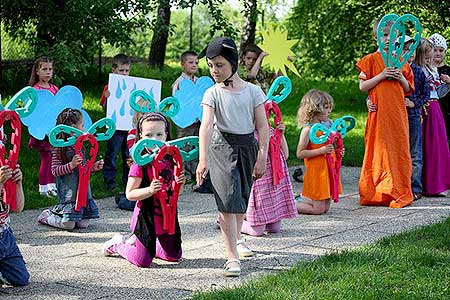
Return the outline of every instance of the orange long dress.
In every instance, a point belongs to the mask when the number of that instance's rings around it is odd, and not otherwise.
[[[331,198],[330,183],[326,156],[325,154],[309,158],[304,158],[304,162],[306,171],[305,172],[303,185],[302,196],[306,197],[312,200],[327,200]],[[325,146],[325,143],[321,144],[314,144],[309,142],[306,149],[309,150],[317,149]],[[340,181],[339,184],[339,194],[342,194],[342,186]],[[336,154],[332,153],[332,154],[336,160],[335,155]]]
[[[388,206],[392,208],[402,208],[412,203],[411,181],[412,169],[409,147],[409,134],[407,113],[404,99],[405,95],[402,85],[399,81],[393,79],[381,81],[369,91],[370,100],[377,106],[377,110],[368,114],[364,138],[365,152],[359,184],[360,205],[371,205]],[[385,66],[380,53],[376,52],[362,58],[356,65],[360,71],[366,75],[366,79],[370,79],[383,71]],[[411,87],[408,94],[413,92],[414,86],[413,74],[408,62],[400,69]]]

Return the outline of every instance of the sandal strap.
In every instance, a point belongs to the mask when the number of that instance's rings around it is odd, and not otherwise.
[[[238,264],[240,267],[241,263],[239,259],[230,259],[226,261],[225,266],[227,266],[231,263],[235,263],[234,262]]]

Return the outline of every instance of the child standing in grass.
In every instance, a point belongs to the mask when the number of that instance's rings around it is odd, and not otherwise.
[[[97,207],[92,196],[90,183],[88,189],[86,207],[82,207],[80,211],[76,211],[75,207],[79,182],[79,176],[78,165],[83,164],[83,159],[81,155],[75,153],[75,146],[67,147],[52,147],[52,172],[56,178],[58,195],[58,204],[50,209],[46,209],[38,216],[38,222],[45,225],[67,230],[72,230],[76,227],[81,228],[87,228],[91,219],[99,217]],[[81,112],[76,109],[66,108],[57,117],[56,125],[62,124],[70,126],[83,131],[84,129],[84,119]],[[95,162],[91,171],[98,171],[102,169],[103,165],[102,159]],[[67,134],[61,132],[60,137],[67,138]]]
[[[10,226],[10,219],[9,215],[10,207],[4,201],[4,185],[6,181],[11,180],[16,183],[16,195],[17,199],[15,212],[20,213],[24,207],[24,196],[22,184],[22,173],[18,164],[14,170],[6,165],[1,167],[0,168],[0,288],[2,284],[8,284],[14,286],[24,286],[28,284],[29,278],[29,274],[26,268],[24,260],[17,245],[15,237]]]
[[[261,65],[264,57],[269,54],[265,52],[255,44],[248,44],[244,49],[241,56],[241,67],[243,67],[239,69],[239,74],[243,80],[248,81],[261,87],[263,91],[267,92],[269,85],[268,78],[265,72],[261,69]]]
[[[304,159],[305,171],[302,194],[301,198],[298,196],[297,208],[299,214],[307,214],[320,215],[329,211],[331,195],[330,184],[326,155],[329,154],[336,156],[333,145],[325,143],[321,144],[313,144],[310,140],[310,129],[315,124],[328,121],[334,104],[333,99],[328,93],[317,90],[310,90],[302,98],[297,115],[297,122],[300,127],[303,127],[300,136],[296,154],[299,159]],[[342,188],[339,182],[339,194],[342,194]]]
[[[184,69],[180,76],[176,79],[172,85],[172,96],[178,91],[180,82],[186,79],[196,83],[198,78],[195,74],[197,73],[198,69],[198,62],[197,53],[193,51],[186,51],[182,53],[180,59],[181,67]],[[200,120],[197,119],[194,123],[190,125],[185,128],[177,127],[177,137],[180,138],[188,136],[198,136],[199,132],[200,124]],[[195,170],[199,160],[193,160],[191,161],[183,163],[186,176],[188,180],[195,179]],[[182,102],[180,105],[184,105]]]
[[[362,58],[356,65],[359,70],[360,90],[369,93],[370,101],[377,107],[376,111],[369,112],[365,132],[365,151],[359,184],[360,205],[377,205],[388,206],[392,208],[401,208],[412,203],[413,197],[411,190],[412,163],[408,145],[409,128],[404,97],[414,91],[413,72],[407,63],[400,69],[385,66],[380,50]],[[384,40],[388,39],[391,25],[384,28]],[[374,35],[376,40],[378,25],[381,19],[380,17],[373,26]]]
[[[174,165],[171,159],[167,158],[164,161],[165,167],[160,178],[154,178],[151,165],[141,166],[134,164],[131,165],[126,191],[127,198],[131,201],[137,201],[134,210],[131,222],[130,228],[134,235],[127,240],[126,236],[118,234],[108,241],[104,243],[103,250],[104,255],[109,256],[114,254],[118,254],[133,264],[139,267],[149,267],[154,257],[169,261],[178,261],[181,257],[182,253],[181,242],[181,232],[177,217],[175,220],[175,234],[169,234],[163,227],[162,208],[159,200],[153,196],[161,190],[164,181],[170,182],[173,178],[178,184],[184,184],[185,180],[183,173],[180,177],[174,177]],[[170,126],[168,121],[161,113],[147,113],[142,115],[138,122],[136,136],[136,142],[143,138],[153,139],[165,142],[170,136]]]
[[[127,138],[128,130],[116,130],[114,133],[112,138],[107,141],[107,147],[105,157],[105,164],[103,170],[103,176],[106,187],[109,190],[114,190],[116,187],[117,164],[117,160],[120,150],[122,159],[122,184],[126,185],[129,168],[127,164],[127,160],[129,157],[129,153],[127,145]],[[127,56],[123,54],[114,55],[112,66],[112,73],[125,76],[129,75],[131,64],[131,59]],[[100,104],[106,112],[108,97],[110,96],[110,92],[106,84],[102,93]]]
[[[203,114],[199,138],[200,151],[197,172],[197,184],[202,183],[209,169],[216,202],[219,212],[219,221],[226,249],[227,261],[224,267],[225,276],[239,276],[241,272],[237,243],[240,238],[242,223],[244,219],[251,187],[253,179],[257,180],[264,175],[269,135],[264,105],[266,97],[260,87],[242,80],[237,73],[238,67],[238,51],[233,40],[227,37],[214,39],[198,57],[206,56],[211,75],[217,83],[205,92],[202,102]],[[244,243],[240,243],[240,248],[247,253],[252,252]],[[258,146],[254,136],[255,126],[259,134]]]
[[[39,140],[31,136],[30,135],[29,145],[30,149],[38,150],[40,155],[41,162],[39,172],[39,193],[48,197],[55,197],[57,194],[56,189],[55,178],[52,174],[51,169],[51,147],[47,135],[43,140]],[[53,60],[45,56],[42,56],[37,59],[33,65],[29,82],[29,85],[33,87],[37,90],[46,90],[55,95],[59,90],[55,85],[50,82],[53,76]]]

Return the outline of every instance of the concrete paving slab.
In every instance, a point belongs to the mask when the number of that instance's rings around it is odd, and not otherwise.
[[[12,216],[12,227],[32,278],[30,285],[23,288],[0,288],[0,299],[157,299],[187,299],[196,291],[236,286],[265,274],[275,273],[290,267],[300,261],[309,261],[325,254],[361,246],[387,236],[440,221],[450,216],[450,198],[424,198],[403,209],[391,209],[383,207],[360,207],[357,193],[360,168],[343,168],[342,175],[345,195],[338,204],[333,204],[329,213],[321,216],[300,215],[296,218],[283,221],[282,232],[275,234],[267,234],[262,237],[246,237],[248,245],[256,252],[254,258],[242,260],[243,274],[238,278],[224,278],[222,268],[225,262],[224,247],[220,233],[215,224],[217,212],[213,195],[193,193],[188,186],[179,201],[179,216],[183,241],[183,259],[177,263],[169,263],[156,259],[150,268],[138,268],[122,258],[101,256],[102,244],[116,233],[129,231],[129,224],[132,213],[116,209],[113,197],[96,201],[102,218],[93,221],[88,229],[69,231],[58,230],[37,224],[36,219],[41,210],[31,210]],[[293,181],[294,189],[300,192],[301,184]]]

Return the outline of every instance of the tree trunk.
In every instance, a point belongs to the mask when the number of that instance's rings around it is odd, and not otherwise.
[[[240,49],[240,53],[242,53],[246,45],[255,43],[255,38],[257,18],[259,13],[257,9],[257,0],[249,0],[244,2],[244,16],[245,20],[244,29],[244,33],[241,40]]]
[[[149,57],[149,65],[155,67],[163,68],[169,32],[170,20],[170,0],[159,0],[158,10],[156,22],[153,31],[153,35]]]

